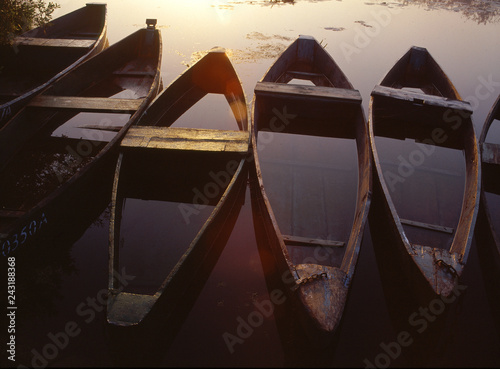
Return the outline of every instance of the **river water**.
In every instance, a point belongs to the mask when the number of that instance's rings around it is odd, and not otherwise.
[[[366,227],[352,287],[335,342],[325,349],[316,347],[306,340],[286,301],[271,312],[263,308],[273,285],[256,234],[252,212],[250,190],[247,186],[242,205],[220,256],[192,301],[164,336],[169,337],[152,352],[134,352],[134,346],[121,351],[108,341],[104,304],[108,278],[109,199],[90,199],[86,209],[75,209],[81,216],[81,224],[70,224],[60,232],[65,236],[58,242],[42,244],[30,264],[29,276],[21,276],[17,291],[27,313],[17,322],[16,365],[65,367],[112,366],[136,363],[135,357],[146,365],[169,366],[274,367],[291,366],[366,367],[412,366],[473,367],[500,365],[500,334],[494,323],[499,314],[500,301],[492,301],[486,287],[488,276],[481,263],[475,239],[461,282],[467,288],[459,293],[446,315],[435,306],[425,306],[408,311],[395,305],[375,254],[370,225]],[[209,49],[216,46],[225,47],[241,80],[250,107],[254,87],[279,54],[299,35],[312,35],[324,46],[361,94],[366,115],[371,90],[399,58],[413,45],[427,48],[446,73],[464,99],[470,101],[474,109],[473,120],[478,136],[490,107],[500,93],[500,3],[491,1],[379,1],[343,0],[252,1],[194,0],[179,1],[159,0],[109,0],[108,5],[108,37],[110,45],[144,26],[146,18],[156,18],[163,38],[162,80],[165,87]],[[217,111],[210,101],[184,119],[199,120],[224,116],[228,110]],[[85,1],[58,1],[61,7],[53,13],[56,17],[85,5]],[[137,215],[144,227],[153,230],[155,220]],[[136,222],[132,218],[129,233]]]

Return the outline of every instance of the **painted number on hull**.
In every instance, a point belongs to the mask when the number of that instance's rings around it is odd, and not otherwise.
[[[24,244],[29,238],[33,236],[41,229],[43,224],[47,224],[48,222],[46,217],[43,212],[38,220],[33,220],[27,225],[23,227],[21,231],[13,234],[7,239],[3,241],[1,251],[3,256],[7,256],[18,248],[18,246]]]
[[[11,115],[11,108],[12,107],[8,106],[6,107],[0,111],[0,121],[1,121],[5,118],[6,118]]]

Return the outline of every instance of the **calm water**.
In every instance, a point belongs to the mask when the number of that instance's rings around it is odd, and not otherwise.
[[[115,367],[118,357],[146,357],[145,365],[174,366],[234,366],[238,367],[299,366],[362,367],[372,364],[379,366],[500,366],[500,334],[493,325],[494,317],[499,314],[500,304],[489,303],[475,241],[461,283],[467,287],[447,313],[419,317],[419,325],[407,325],[413,313],[419,313],[419,306],[408,310],[399,307],[386,282],[386,269],[381,273],[375,254],[370,227],[366,227],[359,260],[345,312],[335,342],[325,350],[314,347],[302,338],[301,328],[290,316],[291,308],[285,300],[273,313],[257,314],[275,282],[266,252],[254,226],[249,187],[227,242],[206,281],[193,301],[172,327],[174,332],[151,352],[112,351],[108,344],[105,323],[104,300],[108,278],[108,246],[109,200],[89,194],[86,208],[76,209],[82,220],[62,226],[60,237],[43,243],[25,260],[19,260],[18,281],[18,301],[26,313],[18,318],[16,365],[68,367],[97,366]],[[108,4],[108,37],[111,44],[144,26],[146,18],[157,18],[163,39],[162,83],[166,86],[206,51],[215,46],[225,47],[241,79],[249,104],[253,95],[253,88],[278,55],[300,34],[312,35],[323,44],[361,94],[366,114],[371,90],[399,58],[413,45],[426,47],[452,80],[462,97],[473,104],[476,133],[480,131],[489,109],[500,92],[500,4],[495,2],[461,1],[315,1],[298,0],[294,3],[258,0],[252,1],[192,0],[186,1],[146,0],[110,0]],[[142,232],[159,232],[154,223],[166,220],[141,213],[142,203],[130,203],[137,211],[137,222],[132,214],[126,231],[132,234],[135,226],[141,225]],[[228,109],[214,110],[211,102],[189,112],[189,120],[227,119]],[[62,7],[53,14],[58,16],[85,5],[86,1],[59,1]],[[414,342],[400,350],[393,344],[406,330]],[[464,163],[454,157],[444,169],[460,172]],[[228,344],[223,338],[241,336]],[[141,258],[138,248],[130,258]],[[73,333],[70,337],[61,333],[68,329]],[[500,208],[500,202],[496,199],[495,212]]]

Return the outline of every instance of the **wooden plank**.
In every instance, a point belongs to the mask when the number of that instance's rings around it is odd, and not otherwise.
[[[326,78],[326,76],[324,74],[320,73],[314,73],[295,71],[287,71],[287,75],[288,73],[291,77],[299,79],[304,79],[309,80],[319,78]]]
[[[156,127],[140,126],[138,127],[131,127],[122,141],[121,146],[124,147],[161,149],[176,150],[188,150],[218,152],[227,152],[244,153],[248,152],[249,142],[249,133],[246,131],[233,131],[201,129],[163,127]]]
[[[334,101],[360,104],[362,100],[361,96],[358,90],[319,86],[307,86],[288,84],[283,84],[268,82],[258,82],[255,88],[255,92],[257,95],[268,96],[285,95],[286,96],[297,97],[301,99],[306,99]]]
[[[81,111],[92,112],[128,113],[133,113],[138,110],[144,99],[125,99],[93,97],[60,96],[54,96],[40,95],[33,98],[27,106],[34,107],[52,108],[63,109],[72,109]]]
[[[337,241],[320,239],[309,238],[289,235],[283,235],[283,239],[286,244],[292,246],[311,246],[334,247],[344,247],[345,243],[341,241]]]
[[[91,129],[107,131],[118,132],[122,129],[123,129],[123,126],[115,126],[97,125],[85,125],[83,126],[79,126],[75,128],[86,129]]]
[[[453,234],[454,230],[453,228],[437,225],[431,224],[415,221],[404,219],[400,219],[401,223],[404,224],[417,227],[422,228],[428,229],[450,234]]]
[[[410,103],[431,106],[464,111],[471,113],[474,111],[468,102],[457,100],[450,100],[446,98],[438,96],[406,90],[379,85],[376,85],[372,92],[372,96],[380,96],[405,101]]]
[[[493,164],[500,165],[500,144],[488,143],[485,142],[481,144],[481,158],[483,163]]]
[[[14,43],[19,46],[24,45],[32,46],[55,47],[78,48],[91,48],[95,44],[96,40],[94,39],[68,39],[46,38],[40,38],[24,37],[20,36],[15,39]]]

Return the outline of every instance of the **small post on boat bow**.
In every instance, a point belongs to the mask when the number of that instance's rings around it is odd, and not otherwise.
[[[143,50],[152,50],[153,48],[155,33],[157,21],[157,19],[146,19],[146,23],[147,27],[146,31],[146,35],[144,39],[144,43]]]

